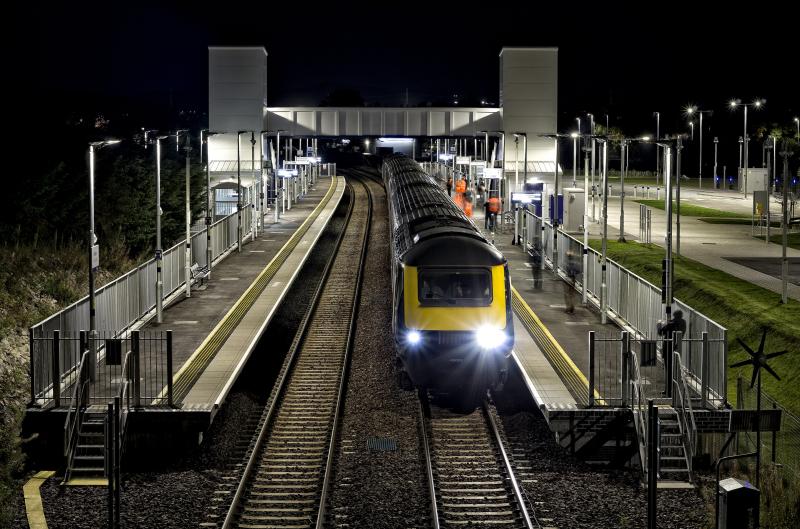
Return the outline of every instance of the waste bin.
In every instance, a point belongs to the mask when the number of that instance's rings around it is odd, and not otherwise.
[[[719,481],[720,509],[717,529],[747,529],[759,527],[759,513],[760,491],[749,483],[735,478],[727,478]]]

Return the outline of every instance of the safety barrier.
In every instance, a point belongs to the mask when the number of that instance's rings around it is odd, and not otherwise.
[[[31,337],[31,405],[43,406],[51,402],[54,407],[66,407],[71,409],[81,405],[106,404],[121,393],[122,388],[130,383],[129,399],[134,407],[147,406],[173,406],[172,384],[172,331],[134,331],[122,337],[112,331],[97,332],[96,343],[87,331],[82,330],[77,333],[62,333],[56,329],[49,336]],[[92,349],[98,351],[96,358],[91,355]]]
[[[717,407],[725,405],[727,392],[727,329],[680,301],[674,300],[674,309],[682,311],[687,324],[686,336],[697,337],[707,333],[709,343],[703,344],[701,339],[688,339],[682,350],[682,362],[692,376],[693,384],[699,397],[701,386],[706,388],[706,403]],[[523,231],[526,251],[542,251],[544,264],[564,276],[569,267],[575,272],[575,287],[580,291],[586,284],[587,300],[599,308],[602,285],[601,255],[596,251],[588,247],[585,271],[582,256],[585,247],[582,242],[559,230],[554,249],[553,226],[526,209]],[[606,304],[609,314],[635,333],[635,338],[654,339],[658,337],[658,323],[664,319],[665,312],[662,304],[661,289],[609,259],[606,259]]]

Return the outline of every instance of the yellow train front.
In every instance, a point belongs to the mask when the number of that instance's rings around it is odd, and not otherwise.
[[[389,203],[392,237],[393,329],[401,384],[408,389],[412,386],[460,391],[467,395],[482,395],[487,388],[496,388],[504,384],[511,350],[514,342],[509,277],[506,260],[452,201],[434,178],[424,172],[416,162],[403,156],[394,156],[384,160],[383,173]]]

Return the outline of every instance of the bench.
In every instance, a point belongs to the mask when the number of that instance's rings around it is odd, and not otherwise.
[[[196,263],[193,263],[190,268],[191,279],[195,281],[199,281],[201,285],[202,285],[209,275],[210,271],[208,265],[201,267]]]

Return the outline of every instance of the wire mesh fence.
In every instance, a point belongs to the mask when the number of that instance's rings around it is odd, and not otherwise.
[[[762,409],[766,410],[773,409],[781,409],[781,429],[777,432],[762,433],[761,438],[762,461],[771,461],[781,465],[792,474],[796,481],[800,476],[800,417],[789,412],[768,395],[762,392]],[[751,388],[747,382],[739,378],[737,385],[737,409],[757,409],[757,388]],[[752,432],[744,432],[739,434],[740,451],[754,451],[756,446],[756,434]]]

